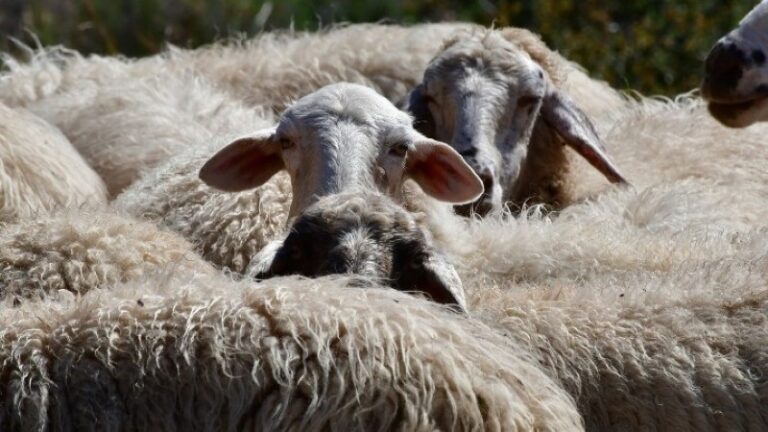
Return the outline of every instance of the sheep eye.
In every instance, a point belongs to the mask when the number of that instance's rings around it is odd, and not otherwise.
[[[279,141],[282,150],[285,150],[290,148],[293,147],[294,143],[291,139],[287,138],[281,138]]]
[[[399,143],[395,145],[390,149],[390,154],[392,154],[399,157],[405,157],[406,154],[408,150],[408,144],[406,143]]]

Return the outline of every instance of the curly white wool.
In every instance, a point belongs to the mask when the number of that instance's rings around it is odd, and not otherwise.
[[[85,162],[59,130],[24,109],[12,109],[0,103],[0,223],[29,217],[58,208],[69,207],[98,207],[106,204],[106,192],[104,182]]]

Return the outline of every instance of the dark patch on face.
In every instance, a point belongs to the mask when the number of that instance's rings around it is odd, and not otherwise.
[[[345,273],[346,265],[342,257],[327,253],[338,245],[339,238],[335,236],[328,230],[323,228],[322,221],[315,217],[302,217],[297,220],[283,244],[276,254],[273,262],[268,271],[258,277],[263,278],[293,275],[300,275],[308,277],[320,276],[337,273]]]
[[[370,197],[348,206],[342,198],[329,197],[326,201],[334,203],[325,208],[321,205],[310,207],[293,225],[290,233],[277,252],[269,269],[256,277],[262,279],[280,276],[297,275],[308,277],[317,277],[334,274],[354,274],[379,280],[398,290],[423,292],[435,302],[455,305],[459,302],[429,262],[435,255],[423,232],[417,227],[407,212],[393,204]],[[351,248],[341,242],[351,233],[364,237]]]
[[[766,57],[763,51],[759,49],[757,49],[752,52],[751,56],[753,61],[756,66],[761,66],[765,63],[766,59]]]
[[[460,155],[465,158],[471,158],[476,156],[478,152],[478,148],[473,147],[473,148],[466,149],[459,152]]]
[[[430,271],[425,271],[430,254],[425,247],[425,242],[423,238],[413,238],[393,243],[392,250],[393,255],[391,279],[394,283],[397,289],[404,291],[420,291],[426,293],[431,300],[443,304],[455,304],[456,300],[450,292],[446,290],[434,273]]]
[[[705,79],[704,86],[705,94],[714,99],[721,98],[728,98],[737,87],[739,82],[743,75],[743,70],[751,64],[750,60],[744,52],[732,42],[723,42],[715,45],[707,58],[705,65]]]

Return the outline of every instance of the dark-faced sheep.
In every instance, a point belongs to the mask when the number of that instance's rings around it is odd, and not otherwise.
[[[255,259],[247,273],[259,278],[265,278],[297,274],[309,277],[316,277],[333,274],[353,274],[366,281],[378,281],[402,291],[422,292],[435,302],[457,306],[461,310],[467,309],[461,282],[453,267],[434,247],[428,233],[422,228],[414,215],[408,212],[385,196],[362,190],[324,197],[304,211],[294,222],[285,240],[277,243],[280,248],[268,247],[264,259]]]

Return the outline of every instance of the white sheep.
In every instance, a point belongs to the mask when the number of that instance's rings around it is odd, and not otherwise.
[[[468,23],[441,23],[407,26],[371,24],[359,24],[333,27],[315,32],[275,32],[265,33],[250,40],[220,43],[194,50],[171,50],[168,58],[178,67],[194,69],[234,96],[253,104],[270,104],[280,112],[297,98],[328,84],[340,81],[354,82],[370,86],[393,102],[403,101],[412,87],[420,82],[424,71],[432,58],[439,53],[445,42],[458,34],[470,31],[483,31],[484,27]],[[563,90],[574,97],[580,105],[592,116],[607,114],[623,105],[624,97],[604,83],[591,79],[580,66],[568,61],[550,49],[536,36],[524,29],[506,28],[501,31],[505,36],[536,56],[551,75],[556,75]]]
[[[408,107],[415,117],[417,127],[426,135],[451,144],[465,159],[483,180],[485,192],[479,201],[458,209],[463,215],[474,211],[482,215],[499,210],[505,205],[519,206],[531,200],[560,206],[568,204],[574,199],[569,193],[570,183],[578,183],[579,172],[569,173],[568,155],[563,145],[568,145],[614,183],[627,182],[608,156],[591,120],[559,87],[563,68],[545,45],[532,34],[513,30],[503,31],[483,30],[461,33],[449,40],[427,67],[421,83],[411,92]]]
[[[542,286],[518,288],[509,283],[502,291],[485,286],[482,291],[469,292],[470,304],[474,304],[474,315],[497,327],[511,339],[529,349],[576,400],[588,430],[599,431],[663,430],[698,431],[765,430],[768,426],[765,383],[768,334],[768,296],[764,288],[768,278],[765,255],[758,261],[738,261],[682,265],[661,276],[645,271],[580,282],[562,280],[543,293]],[[768,243],[764,235],[761,243],[764,249]]]
[[[285,110],[294,100],[326,85],[341,81],[362,84],[373,88],[393,102],[403,99],[411,87],[416,84],[427,62],[439,48],[443,41],[458,29],[471,28],[473,24],[453,23],[409,26],[369,24],[339,25],[313,32],[280,31],[265,33],[248,40],[222,42],[193,50],[171,49],[167,56],[173,67],[190,68],[201,74],[234,97],[243,98],[248,104],[268,104],[278,111]]]
[[[417,81],[426,63],[447,37],[457,29],[471,27],[471,24],[430,24],[410,27],[362,24],[346,26],[336,26],[315,32],[276,31],[262,34],[250,40],[221,42],[193,50],[173,48],[159,55],[135,60],[113,57],[92,56],[84,57],[74,51],[56,47],[28,51],[28,62],[20,61],[6,55],[2,59],[8,71],[0,77],[0,99],[11,105],[26,105],[58,94],[69,93],[75,100],[79,100],[77,89],[94,90],[109,83],[139,81],[152,77],[171,78],[177,74],[191,71],[208,79],[233,97],[243,99],[251,105],[269,104],[277,111],[282,111],[296,99],[326,85],[341,81],[354,82],[371,86],[392,100],[402,99]]]
[[[0,75],[0,100],[11,106],[27,106],[33,103],[42,101],[49,97],[67,93],[75,101],[82,100],[83,104],[93,96],[99,87],[119,82],[128,83],[135,80],[141,81],[153,76],[160,76],[165,69],[165,76],[172,76],[176,71],[167,70],[167,64],[160,55],[134,60],[130,60],[123,57],[93,55],[85,57],[76,51],[57,46],[37,49],[28,48],[25,62],[6,54],[0,56],[5,70]]]
[[[278,112],[288,107],[294,100],[328,84],[343,81],[364,84],[375,89],[393,102],[399,102],[406,98],[410,89],[420,82],[425,68],[447,40],[462,32],[483,31],[483,27],[467,23],[442,23],[409,26],[366,24],[335,26],[315,32],[276,31],[262,34],[249,40],[221,42],[193,50],[173,48],[159,55],[135,60],[94,56],[85,58],[74,52],[58,47],[35,51],[29,49],[29,62],[21,62],[9,57],[2,58],[9,71],[0,77],[0,100],[13,105],[25,105],[61,93],[68,93],[77,100],[76,88],[93,89],[109,83],[139,81],[152,77],[172,79],[174,75],[192,72],[202,76],[232,97],[244,100],[249,105],[268,105]],[[624,97],[604,83],[591,79],[580,66],[568,61],[547,47],[538,37],[523,29],[505,28],[503,34],[533,54],[557,80],[562,90],[571,95],[591,117],[608,114],[623,105]]]
[[[0,299],[40,298],[64,290],[82,295],[93,289],[111,286],[119,282],[135,279],[167,267],[190,273],[212,273],[213,269],[195,254],[191,245],[173,233],[163,231],[151,224],[101,210],[97,211],[68,210],[49,215],[40,215],[33,219],[5,225],[0,233]]]
[[[346,281],[338,279],[298,280],[276,279],[259,284],[235,283],[222,276],[189,280],[177,274],[135,281],[103,292],[94,291],[78,299],[39,302],[14,308],[0,306],[0,377],[0,427],[6,430],[136,429],[141,430],[483,430],[496,431],[525,430],[578,431],[584,428],[572,400],[529,355],[485,326],[394,290],[345,288]]]
[[[174,155],[192,145],[222,136],[227,136],[238,130],[245,130],[244,125],[259,127],[271,124],[271,113],[257,107],[247,108],[235,102],[201,78],[188,73],[179,73],[168,76],[152,76],[133,79],[117,77],[112,81],[96,84],[86,80],[68,90],[28,104],[28,108],[59,127],[88,162],[106,181],[110,195],[114,197],[131,184],[144,172],[153,169]]]
[[[106,202],[106,192],[104,182],[84,161],[60,131],[46,122],[23,109],[12,109],[0,103],[0,223],[29,217],[61,207],[97,207],[104,206]]]
[[[411,178],[430,195],[446,202],[469,202],[482,193],[482,185],[473,172],[449,146],[424,137],[412,128],[410,117],[372,90],[362,86],[342,83],[328,86],[301,99],[284,113],[278,126],[247,135],[222,148],[216,141],[195,146],[147,175],[118,197],[116,205],[128,212],[158,222],[180,233],[194,244],[205,258],[218,265],[242,273],[258,251],[282,232],[288,219],[298,215],[320,197],[339,193],[351,188],[378,190],[399,200],[403,181]],[[285,170],[288,174],[271,177]]]
[[[708,101],[711,114],[725,125],[737,128],[746,127],[754,123],[768,120],[768,48],[764,35],[768,27],[768,1],[762,1],[741,21],[738,27],[722,38],[716,43],[707,57],[705,65],[705,73],[702,85],[702,95]]]

